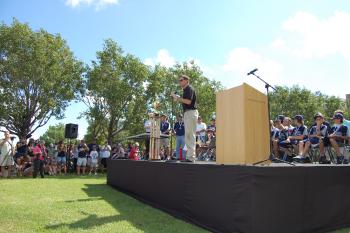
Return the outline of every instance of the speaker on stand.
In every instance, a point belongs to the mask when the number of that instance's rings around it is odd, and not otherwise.
[[[67,146],[67,150],[66,159],[67,163],[66,165],[68,169],[68,171],[74,172],[74,166],[71,154],[72,148],[71,139],[76,139],[78,136],[78,125],[76,124],[66,124],[65,127],[65,138],[68,138],[69,140],[69,145]]]

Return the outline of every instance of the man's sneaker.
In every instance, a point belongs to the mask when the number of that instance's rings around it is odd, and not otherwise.
[[[308,156],[306,157],[304,157],[301,159],[302,163],[311,163],[310,157]]]
[[[293,162],[293,157],[288,155],[286,159],[287,162]]]
[[[344,156],[337,156],[337,164],[342,164],[344,160]]]
[[[349,160],[344,158],[343,163],[344,164],[349,164]]]
[[[187,159],[180,161],[183,162],[192,163],[193,161],[188,158],[185,158]]]
[[[299,156],[295,156],[293,159],[293,161],[298,163],[302,162],[303,156],[301,155],[297,155]]]
[[[319,160],[319,164],[331,164],[331,161],[327,160],[326,156],[320,156]]]

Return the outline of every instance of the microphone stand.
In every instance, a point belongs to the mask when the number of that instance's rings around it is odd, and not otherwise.
[[[170,156],[169,154],[170,160],[173,158],[173,138],[172,133],[174,125],[173,116],[174,118],[174,101],[172,97],[171,98],[171,111],[170,128],[171,128],[170,131],[170,152],[169,150]]]
[[[274,89],[272,90],[276,91],[276,88],[275,88],[260,77],[253,72],[251,72],[247,74],[249,75],[251,74],[253,75],[265,84],[266,94],[267,94],[268,110],[268,127],[269,131],[268,135],[270,135],[270,124],[271,116],[270,107],[270,103],[269,88]],[[292,163],[278,158],[277,155],[275,158],[271,153],[267,159],[254,163],[253,164],[253,165],[257,165],[261,163],[267,162],[267,161],[285,163],[294,166],[296,165]],[[270,144],[270,149],[271,147],[271,142]],[[271,152],[271,149],[270,150]]]

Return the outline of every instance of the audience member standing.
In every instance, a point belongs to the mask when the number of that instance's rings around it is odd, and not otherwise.
[[[179,159],[180,159],[180,149],[182,152],[182,159],[186,158],[185,157],[185,152],[183,149],[185,145],[185,128],[183,120],[183,116],[180,114],[177,118],[177,120],[175,124],[174,125],[174,130],[176,137],[176,158]]]
[[[206,135],[207,125],[203,122],[201,117],[199,115],[196,127],[196,132],[200,145],[205,144],[206,140]]]
[[[170,135],[170,129],[171,131],[170,124],[166,115],[164,114],[162,114],[161,117],[160,126],[160,130],[163,135]],[[160,146],[164,148],[164,152],[165,152],[163,160],[164,159],[170,159],[170,143],[169,138],[162,138],[160,141]]]
[[[87,145],[85,144],[83,144],[79,149],[77,164],[77,174],[80,175],[82,171],[83,176],[84,174],[85,176],[85,172],[87,163],[87,154],[89,153],[89,149]]]
[[[58,151],[57,158],[57,162],[59,174],[61,175],[62,171],[62,167],[64,170],[64,174],[67,174],[66,157],[66,147],[62,140],[58,143],[57,149]]]
[[[1,139],[0,142],[1,153],[0,156],[0,165],[3,178],[4,177],[10,177],[11,175],[11,171],[14,164],[13,156],[14,152],[13,144],[10,142],[11,138],[10,134],[7,130],[5,133],[4,131],[4,139]]]
[[[108,143],[108,142],[107,140],[103,146],[101,146],[100,154],[101,158],[101,165],[103,166],[102,169],[105,170],[107,169],[107,159],[110,157],[111,153],[111,147]]]

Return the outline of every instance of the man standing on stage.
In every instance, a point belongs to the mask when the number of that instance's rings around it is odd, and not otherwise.
[[[192,86],[189,83],[190,79],[187,75],[182,75],[179,79],[179,84],[183,90],[183,94],[182,98],[174,93],[172,93],[172,97],[173,97],[175,101],[182,103],[184,114],[185,136],[185,143],[187,150],[186,154],[186,158],[194,162],[195,158],[196,138],[196,128],[198,116],[198,112],[196,104],[196,93]]]

